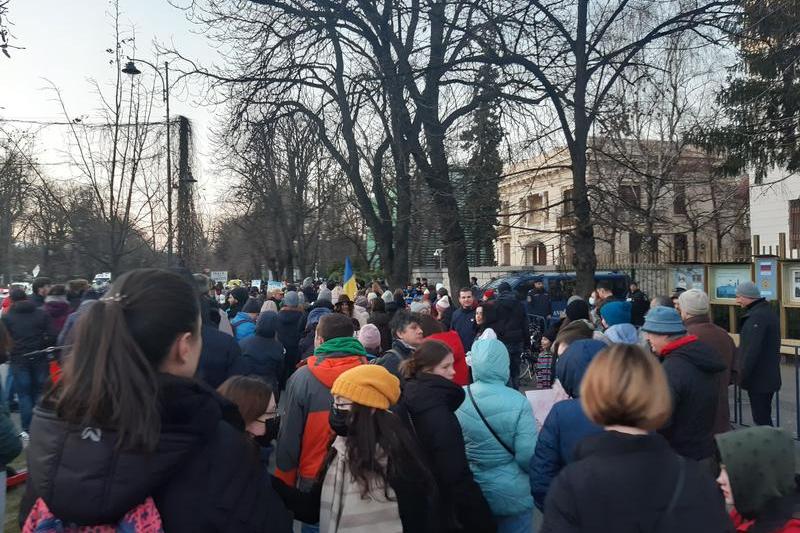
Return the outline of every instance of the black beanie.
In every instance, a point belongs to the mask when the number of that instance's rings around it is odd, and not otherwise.
[[[242,312],[247,313],[260,313],[261,309],[261,303],[255,298],[251,298],[247,300],[247,301],[242,310]]]
[[[249,295],[247,289],[243,287],[235,287],[229,294],[234,297],[237,301],[240,306],[242,306],[248,301]]]
[[[590,320],[590,312],[588,303],[584,300],[576,300],[568,304],[566,308],[566,316],[572,321],[580,320],[581,319]]]

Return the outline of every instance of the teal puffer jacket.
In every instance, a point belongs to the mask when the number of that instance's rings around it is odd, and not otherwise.
[[[456,413],[463,432],[470,467],[492,511],[495,516],[512,516],[533,509],[528,470],[531,457],[534,453],[537,436],[536,424],[529,402],[523,394],[506,386],[509,376],[509,355],[503,343],[495,339],[475,341],[470,352],[469,361],[472,368],[474,382],[470,387],[475,401],[492,429],[513,452],[513,456],[496,440],[479,416],[468,394]]]

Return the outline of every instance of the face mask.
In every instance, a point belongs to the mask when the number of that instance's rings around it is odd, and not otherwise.
[[[253,437],[254,441],[261,447],[268,447],[277,437],[280,425],[280,416],[267,420],[265,424],[265,434],[260,436]]]
[[[595,304],[595,299],[594,297],[590,297],[589,300],[589,304],[590,306],[594,306]]]
[[[334,432],[339,436],[346,437],[348,433],[348,420],[350,413],[348,410],[339,409],[332,405],[329,417],[329,423]]]

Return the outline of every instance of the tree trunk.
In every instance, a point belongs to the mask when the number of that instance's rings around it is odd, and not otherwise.
[[[597,263],[595,251],[595,241],[586,179],[587,163],[587,140],[590,126],[587,115],[586,104],[586,97],[588,77],[586,51],[586,30],[588,22],[588,0],[580,0],[578,4],[578,14],[576,38],[575,42],[576,72],[574,99],[575,116],[574,121],[574,139],[570,151],[573,174],[573,191],[576,225],[573,235],[574,254],[573,259],[577,280],[577,294],[587,298],[595,286],[594,277]]]

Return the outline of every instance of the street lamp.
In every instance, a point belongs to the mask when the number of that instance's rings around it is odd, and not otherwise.
[[[164,62],[165,75],[162,76],[158,66],[145,60],[130,58],[121,72],[133,76],[141,74],[141,72],[136,66],[135,61],[138,61],[151,67],[158,75],[162,83],[162,96],[166,106],[167,142],[167,208],[168,226],[167,230],[168,238],[167,248],[168,262],[168,266],[172,266],[173,254],[173,227],[172,204],[172,193],[173,183],[172,178],[171,155],[170,117],[169,96],[169,67],[168,62]]]

